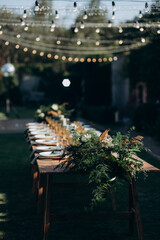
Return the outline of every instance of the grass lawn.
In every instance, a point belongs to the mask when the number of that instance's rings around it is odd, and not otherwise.
[[[7,135],[0,135],[0,239],[9,240],[40,240],[41,236],[43,217],[36,214],[36,204],[31,192],[32,182],[32,178],[30,173],[29,154],[28,146],[22,134],[11,134]],[[136,228],[135,231],[134,236],[127,236],[128,224],[126,220],[112,220],[110,221],[103,219],[100,221],[89,221],[83,220],[56,222],[51,225],[51,229],[49,239],[62,240],[97,240],[101,239],[116,240],[122,239],[125,240],[137,240]],[[156,240],[160,239],[160,193],[159,189],[160,181],[160,173],[149,173],[146,181],[141,174],[137,181],[144,232],[144,240]],[[91,194],[91,189],[85,188],[67,188],[55,188],[53,192],[53,202],[52,207],[54,211],[58,213],[77,212],[82,212],[85,206],[89,205],[89,198]],[[118,187],[115,195],[118,209],[127,209],[127,184],[123,184]],[[80,177],[76,175],[67,174],[69,175],[59,175],[54,177],[54,181],[67,181],[71,180],[78,181]],[[142,157],[144,159],[158,167],[160,167],[160,162],[149,155],[143,152]],[[108,201],[99,208],[103,209],[110,209],[110,198],[108,195]]]

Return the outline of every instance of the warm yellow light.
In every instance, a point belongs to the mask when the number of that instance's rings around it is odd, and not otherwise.
[[[98,62],[102,62],[102,58],[100,58],[99,57]]]
[[[8,40],[7,42],[6,40],[5,45],[8,46],[9,44]]]
[[[36,40],[38,43],[40,41],[40,37],[37,37]]]
[[[113,59],[111,58],[113,57],[109,57],[109,60],[111,63]]]
[[[107,58],[103,58],[103,61],[106,62],[107,62]]]
[[[57,40],[57,44],[60,45],[61,43],[61,41],[59,40]]]
[[[28,28],[27,25],[24,29],[24,31],[28,31]]]
[[[28,48],[24,48],[24,52],[27,52],[28,50]]]
[[[98,41],[96,41],[96,46],[99,46],[100,44],[100,42]]]
[[[123,40],[119,40],[119,44],[122,45],[123,44]]]
[[[3,33],[3,31],[0,31],[0,35],[4,34]]]
[[[68,60],[69,61],[71,62],[72,61],[72,57],[69,57]]]
[[[84,58],[80,58],[80,62],[84,62]]]
[[[96,58],[93,58],[92,61],[93,62],[95,63],[97,61]]]
[[[67,59],[66,58],[65,56],[62,56],[62,59],[63,61]]]
[[[32,53],[35,54],[38,52],[35,50],[33,50]]]
[[[76,62],[80,61],[78,60],[80,59],[76,57],[74,60]]]
[[[87,62],[91,62],[91,58],[89,58],[88,57]]]
[[[20,49],[18,48],[21,46],[17,45],[15,47],[16,49]]]
[[[119,60],[118,59],[117,56],[114,56],[113,59],[115,61]]]
[[[22,36],[19,34],[17,34],[17,38],[20,38]]]
[[[79,39],[77,42],[77,45],[81,45],[81,41]]]
[[[40,52],[40,56],[44,56],[44,52]]]
[[[47,53],[47,57],[50,58],[53,56],[49,53],[48,55]]]
[[[59,57],[60,56],[56,55],[53,57],[57,60]]]

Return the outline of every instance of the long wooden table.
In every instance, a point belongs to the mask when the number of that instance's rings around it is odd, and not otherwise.
[[[43,213],[44,217],[43,230],[43,240],[47,240],[48,239],[48,235],[50,224],[51,216],[50,207],[51,199],[52,183],[53,175],[56,174],[61,174],[67,171],[70,171],[58,166],[61,162],[65,161],[65,159],[59,159],[61,160],[53,159],[55,160],[47,159],[43,159],[37,158],[35,163],[32,167],[33,179],[33,186],[32,190],[33,192],[36,196],[37,200],[37,209],[39,214],[41,211],[42,194],[44,197],[44,208]],[[129,202],[128,211],[118,213],[114,214],[116,216],[114,217],[127,218],[129,221],[129,230],[130,234],[133,234],[133,224],[134,220],[135,220],[137,228],[138,239],[143,240],[143,232],[141,218],[137,191],[136,184],[134,177],[132,177],[132,181],[130,182],[128,187],[129,197]],[[160,169],[157,168],[143,160],[143,164],[142,169],[149,172],[160,172]],[[32,146],[31,148],[33,152],[34,150],[34,157],[38,156],[36,150],[35,152],[36,147],[33,143],[33,141],[31,141]],[[90,218],[94,219],[94,213]],[[111,216],[109,213],[108,217],[110,218]],[[43,179],[44,181],[41,180]]]

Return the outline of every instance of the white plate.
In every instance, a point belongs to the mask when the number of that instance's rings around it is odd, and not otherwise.
[[[43,124],[40,123],[35,122],[31,123],[28,123],[25,125],[29,126],[33,126],[38,125],[36,126],[41,125]]]
[[[52,151],[47,151],[49,152],[44,152],[38,154],[42,156],[43,156],[47,157],[45,156],[51,156],[49,157],[56,156],[54,157],[58,156],[62,156],[63,155],[63,151],[57,151],[57,153],[52,153]]]
[[[38,143],[57,143],[59,141],[55,140],[49,140],[43,139],[39,139],[35,141]]]
[[[35,135],[41,135],[50,134],[50,132],[44,131],[30,131],[30,134]]]
[[[52,151],[55,150],[60,150],[62,149],[57,146],[37,146],[36,149],[37,150],[43,151],[46,150]]]

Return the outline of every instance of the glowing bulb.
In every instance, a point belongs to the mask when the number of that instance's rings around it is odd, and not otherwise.
[[[37,12],[41,9],[39,9],[39,5],[38,1],[35,1],[35,12]]]
[[[122,27],[119,28],[119,33],[122,33],[123,31]]]
[[[27,52],[28,50],[28,48],[24,48],[24,52]]]
[[[145,43],[146,39],[145,41],[145,38],[141,38],[141,42],[144,43]]]
[[[47,53],[47,57],[50,58],[53,56],[49,53],[48,55]]]
[[[80,28],[83,29],[85,28],[84,23],[82,20],[81,23]]]
[[[123,40],[119,40],[119,44],[122,45],[123,44]]]
[[[62,56],[62,60],[65,61],[66,59],[66,57],[64,56]]]
[[[55,55],[54,58],[55,59],[57,60],[59,57],[58,55]]]
[[[95,63],[96,62],[96,58],[93,58],[92,61],[93,62]]]
[[[40,37],[37,37],[36,40],[38,43],[40,41]]]
[[[115,61],[119,60],[118,59],[117,56],[114,56],[113,59]]]
[[[50,32],[54,32],[55,28],[51,28],[50,31]]]
[[[143,32],[144,30],[143,26],[142,28],[141,26],[140,31]]]
[[[44,52],[40,52],[40,56],[44,56]]]
[[[61,44],[61,41],[59,40],[58,39],[56,43],[59,45]]]
[[[75,1],[73,4],[74,8],[74,12],[77,12],[77,3]]]
[[[25,8],[24,10],[23,17],[24,19],[27,18],[27,12]]]
[[[148,7],[148,3],[146,1],[145,6],[145,12],[148,13],[149,11]]]
[[[112,62],[112,57],[109,57],[109,62]]]
[[[74,60],[76,62],[80,61],[78,60],[80,59],[76,57]]]
[[[143,17],[142,12],[140,9],[139,14],[139,18],[141,19]]]
[[[103,58],[103,61],[106,62],[107,62],[107,58]]]
[[[59,19],[59,15],[57,9],[55,12],[55,19]]]
[[[115,6],[115,2],[113,0],[112,3],[112,8],[114,12],[116,10]]]
[[[98,62],[102,62],[102,58],[100,58],[99,57]]]
[[[76,34],[79,30],[77,27],[75,27],[74,31]]]
[[[136,28],[139,29],[140,27],[139,23],[137,21],[136,23]]]
[[[98,42],[97,40],[95,44],[97,45],[95,46],[97,46],[101,45],[100,44],[99,40]]]
[[[27,25],[24,29],[24,31],[28,31],[28,27]]]
[[[111,28],[112,26],[112,24],[109,20],[108,24],[108,28]]]
[[[81,45],[81,41],[79,39],[77,42],[77,45]]]
[[[25,23],[23,19],[21,17],[20,22],[21,20],[21,26],[25,26]]]
[[[160,29],[158,29],[157,32],[157,34],[160,34]]]
[[[17,34],[17,35],[18,40],[21,36],[20,34]]]
[[[100,33],[100,29],[98,27],[96,30],[96,33]]]
[[[72,57],[69,57],[68,60],[70,63],[72,61]]]
[[[72,82],[68,79],[63,79],[62,84],[64,87],[69,87],[71,83]]]
[[[17,45],[15,47],[16,49],[20,49],[18,48],[21,46]]]
[[[33,50],[32,53],[33,54],[35,55],[37,52],[36,50]]]
[[[89,58],[88,57],[87,62],[91,62],[91,58]]]
[[[80,58],[80,62],[84,62],[84,58]]]
[[[7,42],[6,40],[5,45],[8,46],[9,44],[8,40]]]
[[[112,14],[112,18],[114,21],[115,17],[115,12],[113,10]]]
[[[3,31],[0,31],[0,35],[4,34],[3,33]]]
[[[84,12],[83,18],[85,21],[88,17],[87,12],[85,10]]]

